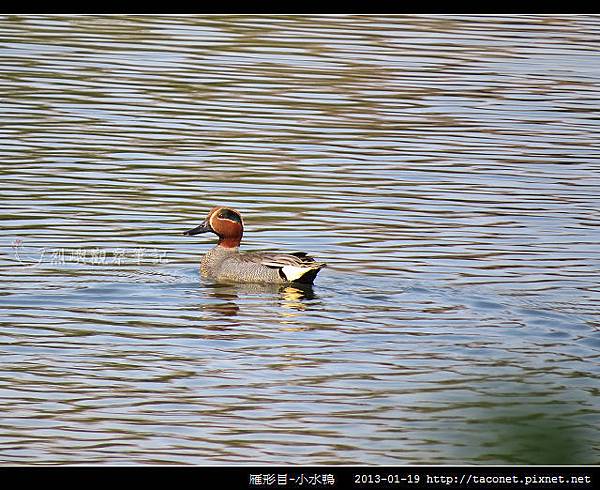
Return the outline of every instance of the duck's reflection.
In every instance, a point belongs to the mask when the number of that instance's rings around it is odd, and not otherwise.
[[[304,310],[306,306],[305,301],[315,299],[315,294],[311,285],[299,285],[297,286],[286,286],[280,288],[279,292],[283,300],[285,301],[284,306],[300,310]]]
[[[203,306],[203,309],[227,316],[237,316],[240,311],[240,302],[252,296],[264,296],[268,303],[272,303],[271,296],[281,307],[281,316],[286,317],[296,316],[297,312],[304,311],[307,306],[306,302],[316,298],[312,285],[297,284],[292,285],[264,284],[212,284],[206,284],[207,296],[221,301],[212,301],[208,304]]]

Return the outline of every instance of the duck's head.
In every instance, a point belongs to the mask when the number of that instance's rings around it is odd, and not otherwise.
[[[211,209],[203,223],[196,227],[183,233],[185,235],[190,236],[208,232],[214,232],[219,238],[219,245],[226,248],[234,248],[239,247],[243,233],[243,221],[239,212],[231,208],[218,206]]]

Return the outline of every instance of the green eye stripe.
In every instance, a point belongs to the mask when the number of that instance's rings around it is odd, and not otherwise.
[[[225,219],[237,222],[241,224],[242,223],[241,218],[238,213],[235,212],[231,210],[226,209],[220,211],[217,216],[221,219]]]

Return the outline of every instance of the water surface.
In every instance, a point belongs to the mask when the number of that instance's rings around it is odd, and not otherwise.
[[[227,464],[598,463],[599,453],[600,257],[600,159],[599,16],[310,16],[306,15],[117,16],[7,15],[0,17],[0,203],[0,464]],[[218,203],[240,209],[246,222],[244,250],[303,250],[328,263],[311,288],[218,285],[199,279],[199,257],[214,243],[214,236],[184,237],[181,233],[195,225]]]

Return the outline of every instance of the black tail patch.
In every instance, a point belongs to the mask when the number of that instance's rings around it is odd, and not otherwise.
[[[291,282],[293,283],[306,284],[312,284],[314,281],[320,269],[310,269],[310,270],[301,276],[301,277],[294,281]]]

